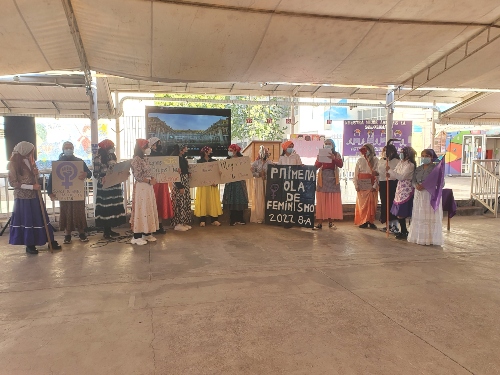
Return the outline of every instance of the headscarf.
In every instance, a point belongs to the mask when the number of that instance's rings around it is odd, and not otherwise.
[[[399,156],[396,148],[393,143],[395,141],[401,141],[398,139],[391,139],[387,142],[386,151],[386,156],[389,160],[398,159],[399,159]],[[388,154],[389,155],[390,153],[391,157],[389,158]]]
[[[239,145],[235,144],[231,144],[229,147],[229,149],[231,149],[235,151],[235,152],[239,152],[241,151],[241,147]]]
[[[258,155],[258,159],[265,159],[267,155],[269,150],[264,147],[266,146],[262,145],[261,145],[259,149]]]
[[[405,160],[407,158],[416,168],[416,162],[415,160],[416,156],[416,152],[412,147],[408,146],[404,147],[402,150],[402,152]]]
[[[136,140],[136,144],[142,148],[143,149],[147,148],[147,147],[149,144],[148,140],[144,139],[140,139],[140,138]]]
[[[293,142],[289,140],[287,141],[286,141],[282,144],[282,148],[285,152],[286,151],[288,147],[292,144],[293,144]]]
[[[156,143],[160,141],[160,139],[156,137],[153,137],[148,140],[149,146],[150,147],[151,147],[156,144]]]
[[[368,144],[364,144],[363,147],[369,150],[370,155],[369,156],[365,155],[364,156],[367,161],[368,161],[369,164],[373,169],[374,165],[375,151],[374,147],[372,144],[366,143]]]
[[[99,148],[101,148],[105,150],[108,150],[114,147],[114,143],[110,140],[109,139],[105,139],[98,144]]]
[[[210,150],[211,148],[209,146],[205,146],[200,150],[200,154],[202,155],[207,154]]]
[[[436,162],[438,160],[438,156],[437,155],[433,149],[424,149],[423,152],[425,152],[427,154],[431,155],[431,158],[432,162]]]
[[[21,141],[23,142],[20,142],[15,146],[13,150],[13,154],[15,153],[19,154],[24,157],[25,156],[27,156],[30,152],[34,150],[35,146],[31,143],[26,141]]]

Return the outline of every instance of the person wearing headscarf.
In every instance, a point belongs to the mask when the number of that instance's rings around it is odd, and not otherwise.
[[[256,223],[263,223],[265,219],[265,190],[267,174],[267,170],[270,162],[269,157],[270,156],[269,149],[262,144],[259,149],[258,158],[252,163],[251,168],[253,176],[253,194],[250,221]]]
[[[172,223],[174,226],[174,230],[181,231],[186,231],[192,228],[190,225],[192,219],[191,200],[189,180],[190,176],[188,162],[185,156],[188,150],[187,145],[174,145],[171,156],[179,156],[180,178],[180,182],[175,182],[172,189],[172,200],[174,212],[174,216],[172,219]]]
[[[378,189],[378,185],[375,174],[378,167],[378,159],[375,154],[375,150],[372,144],[365,144],[360,149],[361,156],[356,163],[353,181],[357,194],[355,213],[355,219],[354,223],[361,228],[377,229],[376,225],[374,224],[378,199],[377,193]]]
[[[248,194],[245,180],[226,183],[223,196],[223,202],[224,208],[230,210],[230,225],[233,226],[237,224],[244,225],[246,224],[244,217],[244,212],[248,207]],[[241,147],[236,144],[231,144],[228,149],[228,159],[242,157],[241,151]]]
[[[60,208],[59,229],[65,233],[64,244],[71,244],[71,232],[78,229],[80,242],[89,242],[85,231],[87,228],[87,218],[85,206],[85,200],[79,201],[60,201]],[[84,161],[74,155],[74,145],[69,141],[62,144],[62,152],[59,157],[59,161],[69,161],[83,163],[83,170],[77,177],[81,180],[92,178],[92,173],[89,169]],[[52,186],[52,181],[53,171],[49,177],[47,188],[47,192],[52,200],[58,200],[58,197],[53,193]]]
[[[412,213],[414,194],[414,189],[412,185],[412,181],[416,165],[415,156],[416,158],[416,152],[411,146],[404,147],[400,156],[400,161],[394,169],[389,166],[385,166],[387,171],[386,176],[388,178],[396,178],[398,181],[394,202],[391,208],[391,213],[397,217],[399,222],[401,231],[396,236],[397,239],[407,240],[408,232],[406,222],[406,218],[411,217]]]
[[[157,206],[153,188],[156,183],[156,179],[152,176],[150,167],[147,160],[147,156],[151,153],[148,140],[144,139],[137,139],[133,159],[131,163],[131,167],[134,178],[134,185],[132,207],[132,212],[130,220],[131,228],[134,233],[134,237],[131,241],[132,244],[140,245],[144,245],[148,242],[155,242],[156,238],[151,234],[159,229],[159,223]]]
[[[168,183],[157,183],[153,185],[155,195],[158,212],[159,224],[159,228],[156,234],[165,234],[166,231],[163,225],[163,220],[167,220],[173,218],[174,214],[173,206],[169,189]],[[161,156],[163,155],[161,142],[159,138],[153,137],[148,140],[149,146],[151,150],[151,156]]]
[[[200,186],[196,188],[196,193],[194,215],[199,218],[199,223],[200,227],[205,227],[208,219],[210,219],[211,225],[216,226],[220,226],[219,217],[222,213],[219,185],[215,184],[214,185],[204,186]],[[211,157],[212,152],[212,148],[208,146],[204,146],[200,151],[200,159],[197,160],[197,163],[215,162],[216,160]]]
[[[26,252],[30,254],[38,254],[37,246],[41,246],[51,241],[53,249],[61,250],[61,246],[54,239],[54,231],[46,211],[40,203],[38,192],[41,188],[39,182],[39,173],[34,158],[35,147],[31,142],[22,141],[14,147],[8,166],[8,177],[9,183],[14,189],[14,204],[10,227],[9,244],[14,245],[22,245],[26,246]],[[49,234],[48,239],[43,219],[43,214],[45,217]]]
[[[294,150],[294,146],[293,142],[289,140],[289,141],[284,142],[282,145],[283,152],[278,161],[278,165],[301,165],[303,164],[300,157]]]
[[[398,221],[397,217],[390,212],[395,196],[398,180],[394,177],[389,178],[389,184],[387,184],[386,170],[386,166],[388,165],[393,169],[397,166],[400,160],[396,147],[391,143],[395,140],[390,139],[383,149],[381,158],[379,161],[376,173],[379,180],[379,194],[381,205],[380,223],[385,224],[387,221],[387,207],[389,207],[389,229],[390,233],[397,234],[399,233],[398,226],[397,227]],[[387,200],[387,185],[389,186],[389,200]],[[386,232],[385,231],[387,230],[385,226],[379,230]]]
[[[335,149],[335,142],[331,139],[324,140],[324,148],[330,149],[329,159],[331,159],[331,162],[325,163],[321,162],[317,159],[315,163],[315,168],[319,169],[316,190],[316,220],[319,224],[315,225],[317,229],[322,229],[322,222],[327,219],[330,228],[336,229],[333,220],[343,220],[343,211],[340,184],[339,169],[343,167],[343,161],[341,156]]]
[[[97,191],[95,195],[95,225],[104,229],[104,238],[107,239],[121,235],[111,229],[117,227],[126,223],[126,215],[123,200],[123,194],[122,185],[120,184],[105,188],[103,186],[108,170],[112,168],[117,162],[114,143],[110,139],[106,139],[98,144],[98,149],[97,154],[94,158],[93,163],[94,167],[93,172],[94,177],[97,181]]]
[[[412,179],[412,184],[415,189],[412,215],[412,219],[407,240],[412,243],[423,245],[434,245],[443,246],[444,241],[443,239],[442,226],[443,212],[441,198],[435,206],[436,210],[431,204],[431,193],[422,185],[427,181],[432,182],[434,187],[437,183],[431,178],[429,180],[430,173],[438,167],[438,157],[433,149],[424,149],[421,154],[421,165],[417,167]],[[442,189],[444,184],[444,177],[442,183],[438,179],[437,184],[441,183],[441,185],[436,187]]]

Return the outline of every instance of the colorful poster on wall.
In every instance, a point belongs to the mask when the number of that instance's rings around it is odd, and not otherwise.
[[[369,143],[373,145],[377,153],[380,153],[387,142],[386,127],[386,120],[345,120],[344,125],[343,144],[344,142],[343,153],[344,156],[354,156],[359,155],[359,148],[364,144]],[[401,147],[411,145],[412,129],[412,121],[393,121],[393,134],[388,138],[399,139],[400,141],[398,145]]]

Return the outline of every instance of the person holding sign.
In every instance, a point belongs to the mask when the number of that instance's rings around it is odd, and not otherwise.
[[[114,144],[111,140],[106,139],[98,144],[99,148],[96,156],[93,161],[94,167],[93,174],[97,181],[97,191],[95,195],[95,226],[104,228],[104,238],[108,239],[119,236],[119,233],[112,231],[112,228],[125,224],[126,220],[125,207],[124,209],[122,186],[119,184],[105,188],[103,186],[108,170],[112,168],[117,162]]]
[[[333,222],[334,219],[343,220],[343,211],[340,186],[339,169],[343,167],[343,161],[341,155],[335,151],[335,142],[331,139],[324,140],[324,148],[331,151],[327,157],[331,160],[328,163],[320,162],[318,157],[315,163],[315,168],[319,168],[316,191],[316,219],[319,223],[316,226],[317,229],[322,229],[322,224],[323,220],[328,220],[329,224],[329,228],[336,228]]]
[[[172,191],[172,200],[174,211],[174,216],[171,223],[174,225],[174,230],[181,231],[186,231],[192,228],[190,225],[192,212],[191,207],[191,200],[189,180],[190,175],[188,162],[184,156],[188,149],[186,145],[175,145],[171,156],[179,156],[180,177],[181,181],[179,182],[175,182]]]
[[[134,237],[131,241],[132,244],[141,245],[156,241],[156,238],[151,234],[159,229],[159,224],[157,208],[153,187],[156,183],[155,179],[151,174],[151,169],[144,157],[151,153],[148,140],[144,139],[137,139],[134,151],[134,157],[131,164],[133,175],[135,180],[132,207],[132,212],[130,222],[132,231],[134,232]]]
[[[412,181],[412,185],[416,189],[412,214],[412,220],[407,240],[412,243],[423,245],[434,245],[443,246],[442,222],[443,216],[442,201],[441,197],[444,184],[444,161],[439,161],[438,157],[433,149],[424,149],[421,154],[422,165],[416,168]]]
[[[277,164],[280,165],[303,165],[303,164],[300,157],[294,150],[294,145],[292,141],[287,141],[282,144],[282,147],[283,151],[281,156],[280,156]]]
[[[244,225],[246,224],[244,217],[244,210],[248,208],[248,194],[245,180],[226,183],[223,196],[223,203],[225,208],[230,210],[230,225],[233,226],[237,224]],[[236,144],[231,144],[228,149],[228,159],[242,157],[241,151],[241,147]]]
[[[196,194],[194,215],[200,219],[200,227],[205,227],[206,225],[207,218],[211,218],[211,225],[220,226],[221,224],[218,219],[222,212],[219,186],[215,184],[214,185],[204,186],[200,186],[196,188]],[[199,163],[215,162],[215,159],[211,158],[212,149],[208,146],[204,146],[200,152],[201,158],[196,162]]]
[[[354,224],[362,228],[378,229],[374,223],[378,199],[377,195],[378,185],[374,173],[377,169],[378,165],[378,159],[375,155],[375,150],[372,144],[365,144],[360,149],[361,156],[356,163],[353,181],[357,194],[355,213],[355,219]]]
[[[265,206],[266,202],[265,195],[266,182],[268,165],[270,164],[269,157],[269,149],[261,145],[259,151],[258,158],[252,164],[252,173],[254,178],[253,183],[254,187],[253,192],[252,204],[250,222],[263,223],[265,220]]]
[[[54,239],[53,229],[49,222],[49,219],[45,209],[41,203],[39,192],[42,189],[38,182],[39,176],[38,170],[35,165],[34,154],[35,147],[32,143],[23,141],[19,143],[14,147],[8,168],[8,175],[9,183],[14,189],[14,206],[11,220],[9,240],[9,244],[14,245],[25,245],[27,254],[38,254],[36,247],[43,245],[50,241],[53,249],[61,250],[61,246]]]
[[[390,212],[397,217],[399,221],[401,232],[395,236],[398,239],[407,240],[408,232],[406,224],[406,218],[412,215],[414,193],[414,189],[412,185],[412,181],[416,165],[415,156],[416,158],[416,151],[411,147],[408,146],[403,148],[402,153],[400,156],[401,159],[397,166],[393,169],[389,166],[386,167],[387,172],[385,177],[390,178],[392,177],[398,179],[395,198]]]
[[[159,224],[159,228],[156,234],[165,234],[166,232],[161,221],[171,219],[174,215],[173,207],[170,194],[168,183],[155,183],[153,187],[155,195],[158,212]],[[156,137],[153,137],[148,140],[151,151],[151,156],[162,156],[162,148],[160,139]]]
[[[80,242],[88,242],[88,238],[85,232],[87,228],[87,220],[84,200],[78,201],[60,201],[60,209],[59,230],[64,231],[65,233],[64,244],[71,244],[71,232],[78,229]],[[92,173],[82,159],[74,156],[74,145],[68,141],[63,143],[62,152],[59,157],[59,161],[63,161],[82,162],[84,170],[76,177],[79,179],[84,180],[92,177]],[[47,188],[47,192],[53,201],[59,199],[53,192],[52,185],[53,171],[49,177]]]

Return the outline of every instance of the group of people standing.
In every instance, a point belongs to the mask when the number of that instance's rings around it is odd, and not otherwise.
[[[385,223],[389,220],[388,229],[398,239],[423,245],[443,245],[442,226],[442,220],[443,214],[441,201],[431,205],[431,193],[423,185],[426,180],[437,165],[439,160],[433,149],[424,149],[421,154],[421,165],[417,166],[416,159],[416,152],[412,147],[406,146],[398,153],[396,148],[390,140],[383,150],[381,159],[376,157],[374,147],[370,144],[365,144],[360,150],[362,155],[357,162],[353,179],[357,192],[355,219],[355,224],[362,228],[378,229],[374,223],[378,198],[376,194],[380,193],[381,209],[380,222]],[[430,190],[442,189],[443,186],[432,186]],[[407,223],[409,218],[411,224],[409,229]],[[438,184],[445,183],[439,180]],[[382,231],[388,230],[383,227]]]

